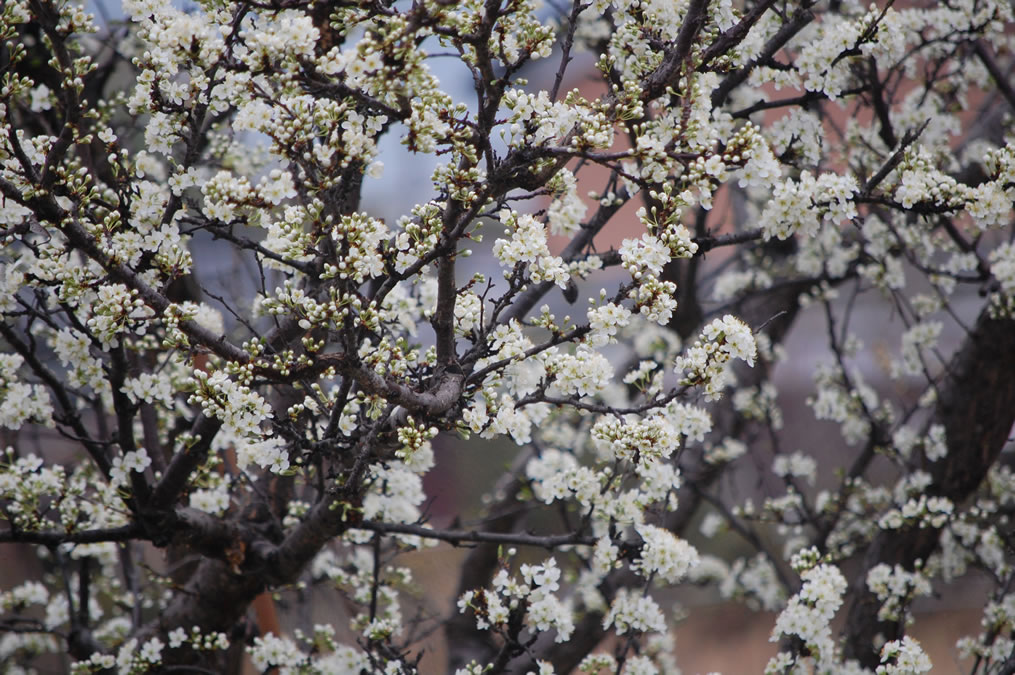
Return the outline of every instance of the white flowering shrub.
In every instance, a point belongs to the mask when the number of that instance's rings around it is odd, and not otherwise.
[[[1006,450],[1015,420],[1015,89],[1015,20],[1008,0],[913,2],[726,0],[461,1],[129,0],[99,23],[71,0],[6,0],[0,11],[0,557],[36,565],[29,578],[0,577],[0,668],[75,672],[210,672],[351,673],[677,673],[681,659],[672,590],[691,584],[776,615],[769,673],[924,673],[933,666],[911,631],[924,605],[978,574],[984,631],[961,639],[956,653],[974,673],[1015,672],[1015,539],[1010,524],[1015,482]],[[400,555],[437,556],[452,593],[428,597]],[[433,167],[417,192],[383,174],[410,154]],[[440,514],[441,498],[484,492],[455,519]],[[300,610],[323,587],[343,598],[323,615]]]

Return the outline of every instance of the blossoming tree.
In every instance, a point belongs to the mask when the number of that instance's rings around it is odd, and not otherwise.
[[[677,672],[666,590],[691,583],[778,613],[771,636],[779,650],[766,672],[919,673],[931,664],[908,632],[913,601],[975,573],[992,583],[982,630],[958,645],[974,672],[1014,672],[1015,660],[1011,514],[1015,479],[1002,454],[1015,420],[1015,173],[1012,6],[1005,0],[957,0],[909,4],[756,0],[577,0],[540,7],[531,0],[123,0],[126,21],[101,24],[66,0],[7,0],[0,11],[0,312],[0,420],[6,449],[0,462],[0,546],[36,561],[38,571],[0,593],[0,658],[8,669],[54,658],[75,672],[226,672],[242,659],[283,672],[634,673]],[[482,457],[496,438],[516,449],[514,462],[488,487],[480,521],[448,525],[428,517],[422,476],[435,469],[434,439]],[[822,352],[806,414],[792,410],[794,428],[838,424],[836,452],[785,447],[779,372],[796,325],[809,320],[808,351]],[[374,216],[361,191],[399,151],[378,149],[391,136],[405,153],[434,156],[431,195],[390,223]],[[402,552],[448,546],[468,547],[447,606],[417,616]],[[270,628],[251,605],[297,594],[307,584],[331,584],[347,597],[340,623]],[[214,293],[192,255],[214,237],[256,272],[230,296]],[[467,95],[446,93],[431,67],[437,57],[456,59],[469,78]],[[437,663],[420,636],[443,635],[448,659]],[[872,322],[901,328],[866,348]],[[464,260],[473,247],[492,261],[481,275]],[[734,557],[713,542],[733,538],[751,551]],[[601,96],[564,84],[595,77]],[[729,487],[748,472],[753,487]]]

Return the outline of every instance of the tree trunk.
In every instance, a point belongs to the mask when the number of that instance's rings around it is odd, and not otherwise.
[[[1008,319],[991,319],[985,308],[959,351],[948,366],[948,372],[939,388],[940,396],[931,423],[944,425],[949,454],[931,465],[932,484],[928,488],[928,495],[945,497],[955,503],[963,502],[977,489],[1008,440],[1015,420],[1015,321]],[[876,638],[879,634],[885,641],[900,639],[904,632],[903,622],[877,621],[880,603],[875,595],[866,588],[866,573],[878,564],[899,565],[912,572],[916,561],[925,561],[938,547],[940,529],[911,527],[900,530],[885,530],[876,536],[865,557],[863,574],[857,577],[856,595],[847,618],[846,658],[856,658],[863,666],[873,670],[880,662]]]

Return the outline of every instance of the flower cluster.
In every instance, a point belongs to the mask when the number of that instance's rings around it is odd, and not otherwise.
[[[853,218],[858,214],[853,197],[859,190],[856,179],[850,175],[841,176],[833,173],[822,173],[816,178],[808,171],[803,171],[798,180],[788,178],[775,185],[772,198],[766,205],[762,213],[759,224],[766,237],[785,239],[796,233],[811,237],[817,234],[823,220],[836,224]]]
[[[577,180],[572,172],[567,169],[562,169],[554,177],[548,187],[555,190],[556,194],[547,211],[547,220],[551,235],[573,236],[578,230],[587,211],[587,207],[577,190]]]
[[[138,295],[138,292],[121,284],[108,284],[100,287],[97,296],[92,315],[88,320],[87,324],[101,342],[104,349],[119,346],[119,334],[131,331],[139,335],[145,335],[145,322],[156,314]]]
[[[0,354],[0,427],[15,430],[20,428],[27,422],[37,422],[47,424],[53,413],[49,392],[42,384],[30,384],[20,381],[17,372],[24,362],[24,358],[17,354]]]
[[[653,276],[645,276],[637,287],[631,291],[630,295],[635,302],[640,314],[648,320],[665,326],[670,320],[678,305],[674,297],[676,290],[676,284],[668,281],[662,281]]]
[[[604,628],[614,627],[618,635],[623,635],[629,632],[636,633],[664,632],[667,628],[664,614],[655,601],[649,596],[624,588],[617,593],[603,622]]]
[[[509,210],[502,210],[499,215],[500,220],[510,233],[510,239],[497,238],[493,248],[493,253],[502,264],[508,267],[513,267],[520,263],[527,263],[529,267],[529,276],[533,282],[551,281],[563,289],[567,284],[569,279],[568,270],[559,256],[553,256],[549,253],[545,226],[529,214],[522,214]]]
[[[590,331],[586,339],[592,346],[601,346],[615,341],[615,337],[620,329],[628,325],[632,313],[626,307],[610,302],[606,303],[589,309],[587,315]],[[601,298],[605,296],[605,290],[600,293]]]
[[[868,589],[875,594],[882,605],[878,612],[878,619],[884,621],[899,621],[904,619],[907,624],[912,622],[912,617],[907,607],[916,597],[930,595],[932,591],[931,583],[920,570],[908,571],[897,565],[893,567],[883,563],[874,567],[868,572],[866,582]]]
[[[222,420],[226,432],[222,437],[229,436],[235,444],[238,465],[242,467],[252,463],[279,473],[289,469],[289,459],[283,448],[281,439],[262,433],[261,424],[272,416],[271,408],[259,394],[232,379],[222,370],[209,374],[197,369],[193,375],[193,392],[187,402],[200,406],[204,414]]]
[[[504,104],[512,112],[509,129],[501,132],[512,147],[525,147],[545,144],[552,141],[559,143],[567,140],[573,147],[592,148],[607,148],[613,143],[613,127],[604,115],[583,99],[577,89],[569,92],[564,101],[551,102],[547,91],[531,94],[511,88],[504,96]]]
[[[534,632],[556,630],[556,642],[567,642],[574,629],[573,615],[570,609],[553,594],[559,590],[560,571],[554,559],[550,558],[540,565],[522,564],[519,570],[521,581],[503,569],[493,578],[493,590],[467,591],[458,601],[459,611],[472,610],[476,616],[477,626],[481,631],[505,625],[512,613],[518,611],[524,613],[526,625]]]
[[[646,524],[641,524],[635,528],[644,541],[640,556],[633,566],[640,574],[647,577],[656,576],[660,579],[670,583],[675,583],[683,579],[700,562],[697,550],[686,541],[678,538],[666,529]]]
[[[552,673],[556,661],[629,674],[676,672],[670,618],[653,592],[686,583],[779,615],[771,638],[784,644],[767,672],[926,672],[931,664],[914,640],[835,640],[831,627],[841,606],[850,606],[845,632],[886,620],[904,628],[912,602],[975,568],[994,583],[982,633],[961,643],[980,671],[995,670],[1011,655],[1015,608],[1005,522],[1015,503],[1015,475],[1000,462],[1004,433],[965,435],[963,409],[1003,400],[1012,349],[1004,321],[1015,315],[1015,148],[1004,117],[1010,98],[1000,75],[1011,52],[1013,11],[1006,0],[965,0],[898,8],[827,2],[788,12],[770,3],[601,0],[574,3],[566,16],[533,0],[236,3],[124,0],[124,36],[67,2],[8,0],[0,8],[4,61],[0,100],[0,426],[12,437],[0,465],[0,542],[26,543],[48,572],[1,594],[0,662],[28,668],[35,653],[95,650],[73,672],[147,672],[213,659],[248,614],[243,602],[208,605],[208,592],[235,599],[269,588],[257,605],[320,583],[342,596],[354,645],[337,644],[333,626],[247,636],[248,657],[259,671],[404,673],[420,668],[416,629],[475,627],[496,651],[474,650],[475,639],[449,640],[449,669],[471,675],[493,669]],[[431,474],[457,434],[513,465],[482,499],[475,524],[441,526],[426,505],[453,483]],[[421,611],[410,571],[391,562],[404,553],[444,544],[476,546],[457,618]],[[796,451],[805,419],[833,422],[847,448],[827,456]],[[196,565],[171,566],[165,579],[144,564],[165,542],[190,544]],[[576,618],[601,622],[613,653],[560,654],[579,647]],[[748,464],[763,474],[746,498],[727,479]],[[779,390],[804,368],[815,375],[812,390],[796,397]],[[546,88],[525,79],[536,59],[554,60]],[[491,553],[500,543],[550,551],[538,564],[527,550]],[[569,90],[584,65],[600,86]],[[497,473],[472,471],[466,452],[454,467],[479,481]],[[449,57],[467,77],[445,82]],[[966,375],[991,370],[995,388]]]
[[[992,251],[990,255],[991,273],[1000,285],[1000,293],[991,297],[993,314],[997,317],[1012,316],[1015,312],[1015,244],[1005,243]]]
[[[681,355],[677,357],[674,368],[677,373],[682,375],[682,383],[689,385],[702,386],[707,399],[712,400],[717,399],[726,385],[730,382],[729,362],[735,358],[745,361],[748,365],[753,366],[756,355],[756,343],[749,327],[741,321],[731,315],[727,315],[721,319],[714,320],[705,327],[697,341]]]
[[[114,458],[112,467],[110,471],[110,483],[112,487],[117,488],[125,487],[129,481],[129,477],[132,472],[144,472],[151,464],[151,459],[144,448],[126,453],[121,457]]]
[[[881,517],[878,522],[879,527],[886,529],[898,529],[911,525],[922,527],[940,528],[951,518],[954,512],[954,504],[945,497],[921,495],[903,500],[901,507],[888,510]],[[926,485],[927,480],[921,480],[918,485]],[[923,478],[930,478],[924,474]]]
[[[564,395],[589,396],[602,391],[613,378],[613,368],[608,359],[600,353],[581,346],[572,354],[560,354],[550,360],[547,367],[547,374],[552,375],[554,387]]]
[[[646,273],[657,276],[662,272],[663,268],[671,259],[671,251],[660,238],[646,233],[639,239],[624,239],[619,251],[624,268],[628,270],[637,281]]]
[[[846,579],[838,569],[832,565],[820,564],[801,573],[803,585],[799,592],[791,598],[776,620],[771,639],[775,642],[783,636],[796,636],[802,640],[819,665],[826,663],[834,663],[836,649],[831,637],[830,623],[842,602],[842,596],[847,587]]]
[[[931,671],[932,667],[931,660],[923,650],[919,642],[908,635],[899,640],[894,640],[885,643],[880,652],[882,664],[878,666],[876,671],[877,675],[917,675]]]
[[[604,456],[632,462],[639,462],[669,457],[680,445],[680,430],[666,415],[657,414],[640,419],[631,416],[626,419],[614,417],[604,417],[595,423],[590,433],[591,437]]]
[[[326,264],[322,279],[337,277],[342,280],[351,279],[359,284],[370,278],[381,276],[384,272],[384,259],[380,251],[381,244],[387,240],[390,235],[384,223],[363,213],[358,213],[347,216],[343,216],[335,225],[331,232],[331,237],[340,256],[335,264]]]

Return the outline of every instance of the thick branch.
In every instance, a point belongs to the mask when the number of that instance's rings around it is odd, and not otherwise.
[[[522,533],[470,530],[446,530],[429,528],[421,525],[362,521],[355,528],[386,534],[405,534],[418,536],[422,538],[444,541],[456,546],[468,543],[489,543],[502,545],[528,546],[551,550],[564,546],[595,546],[596,538],[572,533],[553,535],[541,535]]]
[[[713,91],[711,99],[713,108],[719,108],[724,104],[732,91],[747,80],[754,68],[770,60],[780,50],[798,33],[814,19],[814,14],[809,10],[814,1],[807,1],[793,15],[766,44],[759,55],[745,66],[727,76],[720,85]]]
[[[975,52],[993,79],[999,91],[1008,103],[1011,108],[1015,111],[1015,91],[1007,75],[1002,71],[991,50],[982,40],[975,42],[974,48]]]
[[[115,528],[88,530],[77,532],[42,531],[34,532],[15,530],[0,531],[0,543],[26,543],[52,546],[66,543],[85,544],[91,543],[128,541],[136,538],[142,533],[138,526],[132,524]]]
[[[616,199],[605,205],[601,205],[592,217],[572,239],[561,254],[562,258],[568,262],[573,261],[589,247],[595,237],[628,200],[629,196],[626,189],[622,189]],[[520,320],[554,287],[554,283],[550,281],[545,281],[527,287],[501,316],[501,323],[508,323],[513,319]]]
[[[707,15],[709,0],[691,0],[686,11],[680,31],[672,46],[666,50],[663,61],[655,71],[649,75],[645,83],[643,99],[648,100],[654,100],[663,94],[667,87],[674,85],[679,78],[686,61],[690,55],[696,38],[704,25]]]
[[[700,69],[704,69],[715,59],[727,54],[741,42],[745,39],[750,30],[765,13],[775,4],[775,0],[760,0],[752,8],[738,23],[725,32],[708,47],[702,56]]]

